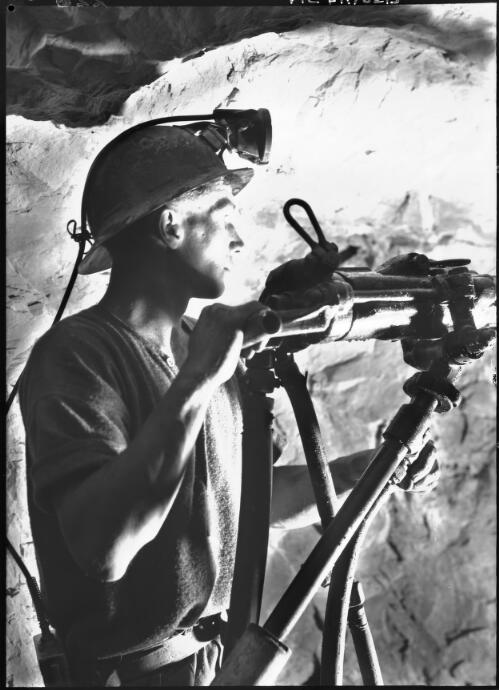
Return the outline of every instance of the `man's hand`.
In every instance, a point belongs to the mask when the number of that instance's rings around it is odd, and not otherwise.
[[[188,355],[182,369],[183,374],[192,375],[205,381],[210,381],[217,385],[224,383],[233,375],[239,359],[243,345],[246,326],[251,317],[260,312],[265,312],[268,308],[256,301],[236,307],[232,307],[217,303],[204,308],[190,337]]]
[[[307,466],[301,465],[274,466],[271,514],[271,527],[283,529],[293,529],[313,524],[319,521],[314,495]],[[393,477],[393,484],[398,477],[401,481],[396,485],[405,491],[424,492],[434,488],[438,480],[439,472],[435,448],[431,441],[426,441],[429,431],[422,438],[423,448],[417,453],[407,456]],[[337,496],[341,502],[354,487],[371,463],[375,449],[371,448],[338,458],[328,463],[332,475]]]
[[[416,454],[406,456],[403,464],[396,472],[394,476],[396,486],[405,491],[416,492],[428,492],[435,488],[438,482],[440,475],[440,471],[437,459],[437,452],[432,440],[427,440],[421,450]],[[397,482],[397,475],[403,477]],[[423,438],[426,439],[427,433]]]

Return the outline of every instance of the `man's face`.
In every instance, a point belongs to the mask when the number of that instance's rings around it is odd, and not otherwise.
[[[175,200],[170,205],[175,214],[174,220],[178,225],[183,237],[178,256],[182,262],[182,277],[186,282],[192,297],[211,299],[217,298],[224,292],[226,275],[232,269],[235,256],[244,244],[236,230],[237,212],[230,186],[222,182],[218,182],[209,186],[201,195],[192,198]]]

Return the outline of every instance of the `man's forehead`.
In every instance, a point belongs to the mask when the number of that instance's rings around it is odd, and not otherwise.
[[[236,208],[234,197],[231,186],[223,182],[218,182],[211,185],[207,185],[199,190],[195,190],[180,197],[172,202],[173,205],[184,210],[191,210],[211,212],[215,212],[219,210],[226,209],[229,211]]]

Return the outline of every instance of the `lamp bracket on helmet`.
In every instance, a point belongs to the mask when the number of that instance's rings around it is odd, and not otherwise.
[[[223,109],[215,109],[213,113],[214,123],[204,121],[185,126],[206,141],[218,155],[222,155],[225,150],[236,152],[239,156],[256,164],[268,164],[271,145],[272,133],[270,113],[267,109],[249,110]]]
[[[188,116],[170,116],[148,120],[137,124],[125,130],[107,144],[99,153],[94,160],[87,175],[82,196],[80,236],[83,242],[87,234],[86,230],[87,218],[87,203],[89,184],[94,172],[103,158],[110,153],[117,143],[139,130],[158,125],[180,122],[192,122],[192,124],[182,126],[199,136],[221,157],[225,150],[236,152],[239,156],[256,164],[267,164],[271,147],[272,135],[271,118],[268,110],[261,108],[256,110],[252,109],[245,110],[239,109],[215,109],[212,114]]]

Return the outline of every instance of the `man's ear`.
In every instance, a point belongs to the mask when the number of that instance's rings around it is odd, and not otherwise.
[[[165,245],[170,249],[177,249],[182,244],[184,237],[184,232],[178,215],[176,211],[170,208],[164,208],[159,219],[159,230],[160,236]]]

